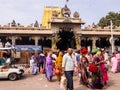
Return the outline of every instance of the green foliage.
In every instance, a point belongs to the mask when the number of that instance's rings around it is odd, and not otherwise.
[[[109,12],[107,16],[106,14],[106,16],[101,18],[99,21],[98,25],[102,27],[109,26],[110,26],[110,20],[112,20],[113,24],[113,26],[120,26],[120,13],[116,12]]]

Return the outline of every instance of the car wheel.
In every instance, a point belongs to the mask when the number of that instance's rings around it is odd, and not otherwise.
[[[16,73],[12,73],[8,76],[9,80],[11,80],[13,81],[17,79],[17,74]]]
[[[19,74],[17,79],[20,79],[21,78],[21,74],[20,76]]]

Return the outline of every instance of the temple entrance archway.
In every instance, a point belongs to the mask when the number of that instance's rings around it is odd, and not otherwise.
[[[66,49],[71,48],[75,49],[76,47],[75,36],[73,31],[71,30],[60,30],[58,33],[58,38],[59,36],[58,40],[57,44],[56,42],[57,49],[62,50],[68,50]]]

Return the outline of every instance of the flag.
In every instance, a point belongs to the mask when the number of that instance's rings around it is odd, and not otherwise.
[[[66,0],[67,3],[69,0]]]

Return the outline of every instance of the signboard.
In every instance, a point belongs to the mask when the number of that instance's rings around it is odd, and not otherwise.
[[[13,47],[17,50],[42,50],[42,47],[40,46],[28,45],[16,45]]]

